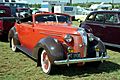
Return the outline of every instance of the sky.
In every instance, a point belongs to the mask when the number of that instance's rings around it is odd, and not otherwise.
[[[73,0],[73,2],[78,3],[76,2],[80,3],[84,3],[88,1],[89,2],[110,2],[114,1],[116,3],[120,3],[120,0]],[[28,3],[32,4],[36,3],[40,3],[44,0],[27,0],[28,2]],[[65,2],[68,2],[69,0],[59,0],[57,0],[62,2],[63,1]],[[53,0],[48,0],[51,1]]]

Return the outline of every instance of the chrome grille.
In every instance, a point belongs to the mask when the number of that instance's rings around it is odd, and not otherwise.
[[[86,57],[87,49],[87,43],[88,45],[87,39],[87,35],[86,31],[82,28],[78,28],[78,30],[77,30],[80,34],[82,38],[83,44],[85,46],[84,49],[84,57]]]

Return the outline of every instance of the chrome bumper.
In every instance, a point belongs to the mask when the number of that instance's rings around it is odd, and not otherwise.
[[[89,58],[76,59],[70,59],[68,60],[69,59],[65,60],[54,61],[54,62],[56,65],[69,64],[77,63],[82,62],[88,62],[101,61],[105,60],[109,58],[109,56],[102,57],[101,55],[101,57]]]

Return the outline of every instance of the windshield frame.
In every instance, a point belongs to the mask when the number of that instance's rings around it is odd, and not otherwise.
[[[35,19],[34,20],[35,20],[35,22],[40,23],[42,22],[42,23],[45,23],[45,22],[56,22],[56,23],[71,23],[71,17],[69,15],[64,15],[64,14],[40,14],[35,16]],[[47,19],[45,21],[42,19],[42,17]],[[39,17],[39,19],[37,19]],[[54,17],[52,18],[52,17]],[[60,19],[60,18],[62,18]],[[40,21],[40,20],[42,20]],[[40,16],[40,17],[39,16]],[[51,17],[51,18],[50,18]],[[41,19],[40,19],[41,18]],[[53,18],[54,18],[54,19]],[[43,20],[43,21],[42,21]]]

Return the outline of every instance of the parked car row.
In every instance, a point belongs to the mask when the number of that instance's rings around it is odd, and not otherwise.
[[[28,8],[16,8],[16,10],[11,8],[11,7],[3,5],[0,5],[0,37],[6,36],[5,37],[7,36],[10,29],[14,26],[15,22],[22,18],[28,17],[32,15],[31,10]],[[15,13],[17,15],[14,15]],[[14,11],[14,14],[13,13]]]
[[[105,46],[106,45],[114,46],[120,48],[120,39],[118,35],[120,34],[120,31],[118,31],[120,28],[120,12],[114,11],[97,11],[89,14],[86,19],[81,25],[80,23],[80,27],[73,27],[72,24],[72,17],[66,14],[58,13],[44,13],[44,12],[22,17],[22,18],[17,19],[17,22],[14,21],[14,25],[8,29],[9,33],[7,31],[8,35],[8,40],[9,40],[12,51],[18,51],[18,49],[24,52],[28,55],[33,58],[37,61],[37,66],[41,66],[43,72],[47,74],[51,74],[54,70],[57,67],[54,65],[69,65],[78,63],[76,64],[84,65],[87,63],[91,63],[96,67],[110,57],[107,54]],[[6,12],[6,14],[8,14],[4,7],[4,10],[0,8],[0,14],[2,14],[2,15]],[[1,20],[0,23],[0,29],[4,30],[7,26],[3,27],[3,23]],[[7,18],[5,21],[8,20],[13,21],[7,16]],[[8,6],[6,9],[9,9]],[[6,22],[5,25],[7,24]]]

